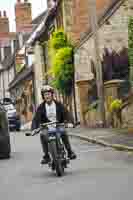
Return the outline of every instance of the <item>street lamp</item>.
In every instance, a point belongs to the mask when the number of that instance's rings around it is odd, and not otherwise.
[[[99,100],[99,106],[98,108],[101,122],[104,127],[105,123],[105,115],[104,98],[104,88],[102,72],[102,68],[100,56],[99,44],[98,31],[97,13],[96,6],[96,0],[90,0],[88,1],[89,5],[89,14],[91,29],[93,34],[94,40],[94,51],[95,55],[96,71],[96,77],[97,85],[97,89]]]

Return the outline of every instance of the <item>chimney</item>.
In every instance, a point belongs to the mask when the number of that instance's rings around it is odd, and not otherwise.
[[[6,11],[3,11],[3,16],[6,17],[8,17],[6,15]]]
[[[7,16],[6,11],[3,11],[3,17],[0,10],[0,33],[9,33],[9,20]]]
[[[17,0],[16,4],[15,5],[15,9],[16,25],[16,32],[20,32],[24,31],[24,27],[29,26],[27,25],[31,25],[32,21],[31,7],[31,3],[28,2],[28,0],[24,0],[24,2],[21,2],[21,0]]]
[[[58,0],[47,0],[47,7],[50,8],[54,7],[57,1]]]

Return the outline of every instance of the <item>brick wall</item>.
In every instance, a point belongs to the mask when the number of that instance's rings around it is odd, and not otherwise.
[[[91,6],[91,3],[89,3],[89,0],[81,0],[83,1],[77,0],[73,0],[72,3],[72,10],[73,16],[71,20],[73,25],[72,26],[72,36],[73,38],[76,42],[79,41],[80,38],[84,32],[85,32],[90,28],[89,23],[89,14],[90,16],[89,10]],[[97,6],[97,12],[98,16],[102,15],[107,7],[115,0],[96,0]]]
[[[21,2],[20,0],[17,0],[15,7],[16,24],[16,31],[19,32],[23,31],[25,26],[27,25],[27,26],[31,24],[32,20],[31,7],[31,3],[30,3],[26,0],[23,1],[25,2]]]
[[[64,28],[66,32],[70,35],[72,40],[77,43],[85,32],[88,31],[89,27],[89,6],[91,6],[91,4],[89,4],[89,0],[81,0],[83,1],[77,0],[62,0],[63,8],[63,14]],[[116,0],[96,0],[97,4],[97,12],[98,16],[102,15],[107,8],[111,3],[115,1]]]

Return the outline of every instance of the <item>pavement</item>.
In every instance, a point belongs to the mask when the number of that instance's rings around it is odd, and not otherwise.
[[[32,137],[25,137],[24,132],[10,132],[11,140],[11,147],[12,151],[10,159],[0,160],[0,200],[43,200],[41,199],[49,200],[89,200],[131,200],[133,195],[133,191],[132,187],[133,183],[133,154],[128,152],[117,151],[111,148],[106,147],[95,144],[89,143],[85,141],[70,137],[71,142],[73,150],[77,153],[77,159],[70,162],[67,169],[65,169],[65,173],[63,177],[56,177],[55,172],[51,172],[47,165],[40,166],[40,160],[42,157],[42,152],[39,135]],[[76,129],[72,129],[73,131]]]
[[[133,134],[127,132],[127,129],[111,129],[101,128],[93,129],[78,127],[77,127],[73,129],[72,134],[70,132],[70,136],[76,137],[86,141],[98,144],[109,147],[111,147],[117,150],[122,151],[133,151]]]
[[[70,136],[93,143],[99,144],[104,146],[111,147],[117,150],[126,151],[133,151],[133,133],[128,133],[127,129],[114,129],[100,128],[92,129],[78,126],[75,128],[69,128],[68,132]],[[22,126],[21,130],[23,131],[30,130],[31,124],[31,122],[28,123],[23,126]]]

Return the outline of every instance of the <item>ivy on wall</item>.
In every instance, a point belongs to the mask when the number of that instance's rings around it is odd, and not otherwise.
[[[63,30],[58,30],[54,32],[50,40],[49,41],[49,48],[51,56],[52,62],[52,64],[50,72],[51,73],[53,78],[52,85],[62,93],[63,95],[70,96],[72,92],[74,76],[74,72],[73,55],[73,47],[68,40],[66,35]]]

